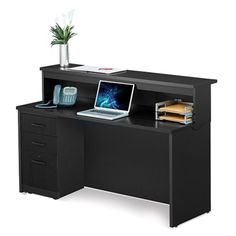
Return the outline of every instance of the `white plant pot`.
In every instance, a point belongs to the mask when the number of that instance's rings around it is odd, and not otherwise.
[[[61,44],[59,45],[60,51],[60,67],[63,68],[67,68],[69,65],[69,49],[68,44]]]

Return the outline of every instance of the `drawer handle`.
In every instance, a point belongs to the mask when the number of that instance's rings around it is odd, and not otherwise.
[[[34,127],[37,127],[42,128],[46,126],[43,124],[35,123],[30,124]]]
[[[38,146],[42,147],[45,146],[45,143],[43,143],[32,141],[32,144]]]
[[[32,163],[39,165],[44,165],[45,167],[46,163],[45,162],[36,160],[32,160]]]

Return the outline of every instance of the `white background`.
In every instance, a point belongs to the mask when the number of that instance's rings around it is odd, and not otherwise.
[[[1,143],[0,186],[0,234],[5,235],[117,235],[176,235],[231,234],[235,233],[235,178],[236,167],[235,142],[235,89],[236,71],[235,67],[236,51],[236,13],[235,0],[174,0],[156,1],[108,0],[66,0],[36,1],[28,0],[1,1],[0,12],[0,95],[1,107],[0,126]],[[58,63],[58,47],[50,47],[51,36],[48,27],[54,23],[55,17],[72,9],[77,9],[73,22],[77,36],[70,41],[70,61],[76,63],[175,74],[217,79],[219,83],[212,85],[212,211],[172,229],[168,227],[168,206],[153,202],[91,189],[82,190],[56,201],[52,199],[31,194],[23,195],[18,192],[18,157],[17,134],[17,116],[16,105],[41,100],[41,74],[38,67]]]

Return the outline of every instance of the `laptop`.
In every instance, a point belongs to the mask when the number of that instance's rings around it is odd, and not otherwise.
[[[101,80],[100,79],[98,87],[95,101],[94,108],[88,110],[77,112],[77,115],[82,116],[92,117],[110,120],[113,120],[128,116],[131,106],[134,89],[134,84],[117,82]]]

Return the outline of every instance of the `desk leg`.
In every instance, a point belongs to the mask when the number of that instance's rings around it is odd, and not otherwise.
[[[172,134],[169,139],[170,149],[169,148],[170,155],[170,226],[175,227],[181,223],[182,223],[197,216],[210,211],[210,138],[210,124],[206,124],[197,130],[194,130],[190,127]]]

